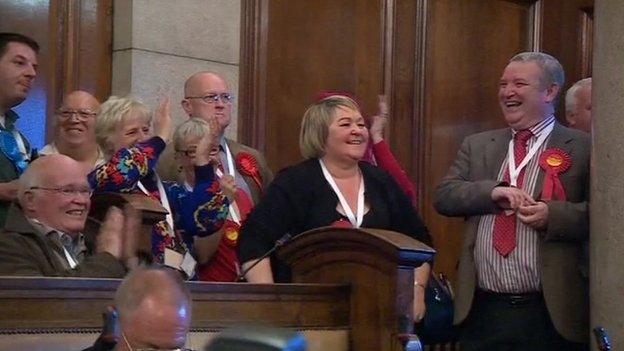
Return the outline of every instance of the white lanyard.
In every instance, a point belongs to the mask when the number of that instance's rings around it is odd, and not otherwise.
[[[30,161],[30,155],[27,151],[22,137],[18,131],[14,129],[12,133],[15,139],[17,145],[21,154],[22,154],[25,161]]]
[[[514,138],[510,139],[508,150],[508,166],[510,181],[511,186],[517,186],[517,180],[522,170],[535,155],[539,149],[551,132],[554,126],[554,122],[546,126],[533,146],[530,149],[524,158],[518,166],[518,167],[515,166],[514,147]]]
[[[171,236],[174,236],[174,225],[172,213],[170,205],[162,182],[158,175],[154,174],[156,179],[157,187],[159,193],[160,201],[162,205],[166,210],[168,212],[166,216],[166,221],[169,226],[170,230],[168,234]],[[151,195],[140,181],[136,184],[142,192],[147,196],[151,196]]]
[[[229,148],[226,141],[225,141],[224,146],[224,151],[226,155],[227,167],[228,165],[227,173],[231,175],[233,177],[235,177],[235,171],[232,154],[231,153]]]
[[[233,158],[229,148],[226,141],[224,144],[224,151],[226,156],[227,168],[226,172],[235,178],[235,171],[234,167]],[[237,208],[234,203],[231,203],[229,207],[229,213],[232,221],[239,225],[241,224],[240,216],[237,212]],[[215,172],[215,173],[220,179],[224,174],[218,167]]]
[[[362,225],[364,210],[364,186],[363,177],[361,177],[358,192],[357,205],[356,214],[355,215],[344,197],[338,187],[333,178],[329,172],[321,159],[319,159],[323,174],[325,178],[328,182],[336,194],[345,213],[354,228],[358,228]]]
[[[72,269],[76,268],[78,264],[77,263],[73,258],[71,255],[63,245],[61,245],[62,248],[64,252],[66,258],[69,264]]]

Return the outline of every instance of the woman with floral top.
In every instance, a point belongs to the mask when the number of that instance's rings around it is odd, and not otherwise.
[[[172,124],[169,108],[170,103],[168,99],[162,100],[154,114],[153,123],[151,111],[143,103],[131,98],[122,98],[111,96],[101,107],[101,113],[96,123],[95,130],[98,143],[110,161],[88,174],[89,181],[95,192],[142,193],[158,201],[169,213],[164,220],[154,224],[151,237],[153,262],[184,270],[188,276],[194,275],[188,265],[189,259],[188,250],[181,236],[182,232],[200,235],[213,233],[220,228],[227,214],[228,200],[221,190],[209,158],[209,152],[217,142],[216,133],[208,133],[197,145],[198,156],[194,160],[194,176],[196,181],[192,191],[182,191],[182,186],[178,182],[162,182],[154,170],[159,157],[170,139]],[[149,129],[152,123],[153,131]]]

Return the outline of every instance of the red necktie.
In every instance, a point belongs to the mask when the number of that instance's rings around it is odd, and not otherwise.
[[[493,245],[497,252],[505,258],[516,248],[516,216],[515,211],[507,216],[504,211],[496,215],[493,231]],[[532,135],[531,131],[527,130],[520,130],[514,136],[514,158],[516,167],[522,162],[526,155],[526,145],[528,140]],[[523,187],[524,167],[518,175],[517,184],[518,189]],[[506,182],[510,182],[509,168],[506,167],[503,179]]]

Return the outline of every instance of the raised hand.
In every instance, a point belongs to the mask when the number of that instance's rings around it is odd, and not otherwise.
[[[137,254],[139,238],[141,231],[142,217],[140,211],[127,204],[124,209],[123,235],[124,239],[123,243],[122,258],[125,261],[128,268],[134,268],[138,263],[138,258]]]
[[[228,174],[224,174],[219,180],[220,185],[222,190],[227,197],[230,203],[234,202],[236,198],[236,194],[237,188],[236,183],[234,177]]]
[[[102,253],[106,252],[121,260],[123,256],[123,242],[124,216],[119,208],[112,206],[108,210],[97,237],[96,246],[96,250],[98,253]]]
[[[215,117],[210,117],[207,121],[209,128],[203,137],[202,137],[197,145],[196,156],[193,161],[195,166],[202,166],[211,163],[218,163],[218,146],[220,133],[218,123]]]
[[[388,120],[388,111],[389,111],[385,95],[378,95],[378,103],[379,109],[377,115],[371,117],[371,125],[369,130],[371,138],[373,143],[377,143],[383,140],[383,133]]]
[[[154,112],[153,125],[154,135],[161,137],[167,144],[171,140],[171,136],[172,132],[173,124],[170,112],[170,98],[166,96],[161,98],[158,106]]]

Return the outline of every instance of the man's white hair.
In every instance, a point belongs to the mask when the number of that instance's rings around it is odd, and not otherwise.
[[[573,112],[575,109],[578,101],[577,96],[577,91],[582,88],[591,87],[592,82],[592,78],[590,76],[589,78],[585,78],[578,81],[569,88],[566,93],[565,100],[565,106],[566,112]]]

